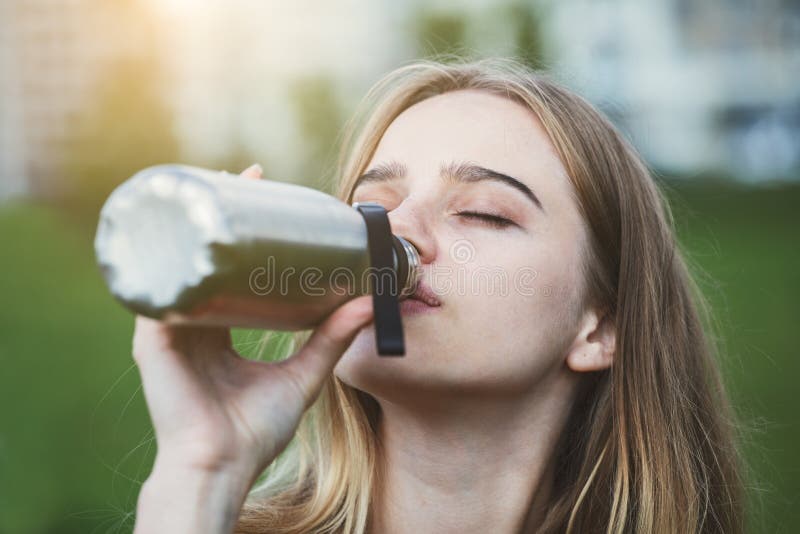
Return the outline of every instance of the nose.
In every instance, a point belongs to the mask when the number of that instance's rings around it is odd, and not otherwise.
[[[426,215],[431,210],[425,210],[423,206],[417,205],[408,197],[394,209],[388,212],[388,216],[393,234],[403,237],[415,247],[418,252],[421,264],[428,264],[434,261],[436,254],[436,243],[431,230],[431,224]]]

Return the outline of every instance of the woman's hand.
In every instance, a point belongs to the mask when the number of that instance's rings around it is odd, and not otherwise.
[[[358,331],[372,320],[372,303],[369,296],[361,296],[342,305],[317,327],[302,348],[286,360],[275,362],[254,361],[243,358],[233,349],[229,327],[174,326],[140,316],[136,318],[133,346],[133,356],[141,375],[145,396],[159,448],[153,473],[187,474],[184,478],[191,480],[201,473],[224,474],[228,485],[237,485],[242,499],[257,476],[285,447],[293,436],[303,413],[316,399],[325,380]],[[260,169],[255,165],[241,174],[253,178],[260,178]]]

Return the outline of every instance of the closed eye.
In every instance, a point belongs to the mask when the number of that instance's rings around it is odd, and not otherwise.
[[[470,219],[476,219],[487,225],[497,228],[506,228],[510,226],[518,226],[514,222],[506,218],[493,214],[470,211],[462,211],[455,214]]]

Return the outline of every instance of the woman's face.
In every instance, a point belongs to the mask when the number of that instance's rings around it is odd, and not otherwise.
[[[508,99],[478,90],[461,90],[429,98],[402,112],[386,130],[363,178],[354,191],[353,202],[376,201],[388,210],[393,232],[416,244],[422,260],[422,279],[437,296],[441,306],[404,311],[405,357],[377,357],[372,325],[361,331],[335,368],[336,375],[346,383],[380,398],[391,399],[444,391],[477,394],[511,394],[531,391],[551,374],[565,371],[564,356],[576,334],[582,285],[580,265],[586,235],[567,174],[552,145],[534,113]]]

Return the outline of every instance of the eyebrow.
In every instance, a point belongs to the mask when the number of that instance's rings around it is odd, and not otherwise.
[[[440,176],[448,182],[453,183],[472,183],[482,181],[493,181],[505,184],[521,192],[541,210],[544,211],[543,206],[536,194],[525,184],[517,179],[502,173],[468,162],[453,162],[440,167]],[[352,189],[353,192],[361,184],[383,182],[404,177],[407,173],[407,166],[395,161],[377,165],[358,177]]]

